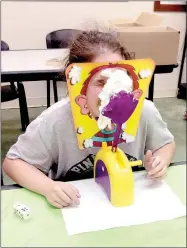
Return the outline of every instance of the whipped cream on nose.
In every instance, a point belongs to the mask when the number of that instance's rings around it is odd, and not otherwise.
[[[106,69],[101,72],[101,76],[108,77],[108,79],[100,94],[99,95],[99,99],[101,100],[101,104],[99,108],[99,113],[100,111],[99,117],[97,122],[99,129],[103,129],[107,127],[107,125],[110,130],[111,128],[111,119],[107,117],[104,116],[102,112],[104,108],[109,102],[112,96],[113,96],[121,91],[125,91],[127,93],[131,93],[133,89],[133,82],[131,78],[127,73],[125,70],[118,69],[114,70],[110,69]]]

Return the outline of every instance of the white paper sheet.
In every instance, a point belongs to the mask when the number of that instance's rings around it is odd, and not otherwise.
[[[71,182],[80,192],[81,196],[81,202],[79,206],[63,208],[62,212],[65,222],[68,234],[70,235],[87,232],[102,230],[116,227],[125,226],[138,225],[153,222],[172,219],[186,215],[186,208],[165,182],[154,181],[146,178],[145,172],[141,172],[139,173],[134,173],[135,185],[135,202],[132,206],[124,207],[113,207],[106,196],[105,192],[102,189],[93,179],[89,179]]]

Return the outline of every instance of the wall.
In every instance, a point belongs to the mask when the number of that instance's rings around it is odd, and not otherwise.
[[[153,7],[154,1],[140,1],[118,2],[43,2],[19,2],[15,1],[9,2],[5,2],[1,2],[2,13],[1,20],[1,39],[5,40],[10,46],[11,49],[34,49],[45,48],[45,38],[46,34],[53,30],[65,28],[79,28],[88,27],[92,22],[92,20],[105,21],[108,19],[124,18],[123,17],[134,19],[143,11],[149,12],[153,12]],[[157,75],[155,85],[155,97],[176,97],[177,84],[179,69],[175,69],[174,73],[162,75]],[[24,83],[27,95],[28,103],[29,106],[37,106],[46,105],[46,82],[27,82]],[[181,48],[184,41],[185,23],[185,13],[160,13],[160,15],[164,16],[164,25],[168,25],[176,29],[181,31],[181,36],[179,52],[179,64],[182,53]],[[9,103],[3,103],[1,108],[18,107],[18,101],[16,100]],[[64,96],[65,84],[59,83],[58,85],[60,97]]]

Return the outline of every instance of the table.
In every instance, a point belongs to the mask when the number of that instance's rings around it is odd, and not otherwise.
[[[186,247],[186,217],[184,217],[169,221],[165,221],[136,226],[115,228],[102,231],[80,234],[78,235],[68,236],[66,230],[61,210],[56,209],[49,205],[43,197],[36,194],[25,189],[16,189],[12,190],[5,190],[1,192],[2,196],[2,247],[41,247],[103,247],[158,247],[162,246],[167,247]],[[183,203],[186,204],[186,164],[182,165],[172,166],[168,168],[168,176],[166,181],[180,198]],[[24,203],[31,207],[33,215],[33,218],[28,221],[23,221],[13,214],[12,209],[13,203],[18,201]]]
[[[44,80],[48,82],[47,85],[47,106],[50,107],[50,80],[56,80],[63,71],[64,70],[65,60],[69,53],[69,49],[38,49],[36,50],[17,50],[1,51],[1,82],[8,82],[12,81],[15,82],[36,81],[40,81]],[[48,61],[55,59],[61,59],[60,63],[48,63]],[[55,91],[55,95],[57,95],[56,88]]]
[[[183,50],[181,63],[179,75],[178,82],[178,91],[177,98],[182,99],[183,99],[187,100],[187,84],[186,82],[182,82],[183,71],[184,69],[185,61],[186,57],[187,41],[187,32],[186,32],[184,41],[184,45]]]
[[[64,66],[63,62],[60,66],[48,65],[47,66],[46,61],[51,59],[58,58],[64,58],[69,54],[69,49],[42,49],[38,50],[28,50],[2,51],[1,54],[2,63],[1,66],[1,82],[20,81],[33,81],[48,80],[52,80],[59,76],[59,73],[63,72]],[[173,72],[173,69],[179,65],[157,65],[155,70],[155,74],[169,73]],[[153,101],[154,93],[154,74],[150,83],[148,99]],[[46,93],[50,90],[49,86]]]
[[[155,69],[155,71],[150,83],[148,95],[148,99],[152,101],[153,101],[154,95],[154,84],[155,74],[162,74],[169,73],[173,72],[173,69],[178,67],[178,65],[176,64],[172,64],[174,65],[157,65]]]
[[[36,81],[43,80],[52,79],[57,76],[63,71],[64,67],[63,58],[64,60],[70,51],[67,49],[39,49],[35,50],[17,50],[1,51],[1,74],[2,72],[1,78],[2,82],[19,81]],[[47,61],[53,59],[62,59],[62,63],[58,65],[54,63],[48,64]]]

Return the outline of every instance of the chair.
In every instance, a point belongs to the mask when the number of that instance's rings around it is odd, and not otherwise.
[[[70,43],[74,38],[76,35],[80,33],[80,30],[72,29],[60,29],[62,30],[57,30],[49,33],[46,37],[46,43],[47,49],[68,48]],[[57,102],[58,101],[57,84],[57,80],[53,80],[53,81],[54,101]],[[47,107],[51,106],[50,105],[50,80],[48,80],[47,83]]]
[[[25,131],[30,121],[29,120],[28,110],[27,105],[26,96],[24,86],[22,83],[23,82],[17,82],[17,88],[14,83],[15,82],[10,82],[10,85],[5,85],[1,86],[1,102],[5,102],[10,101],[17,99],[19,99],[20,115],[21,119],[22,131]],[[1,51],[5,51],[9,50],[9,47],[7,43],[3,41],[1,41]]]

